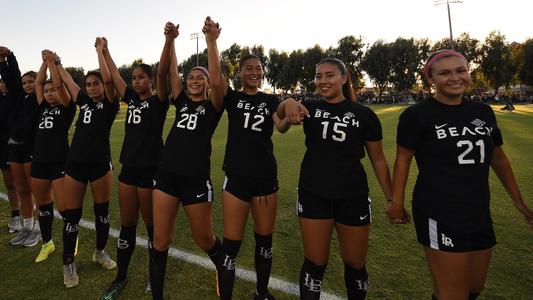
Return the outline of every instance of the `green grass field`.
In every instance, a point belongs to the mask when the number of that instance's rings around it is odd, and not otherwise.
[[[113,279],[116,271],[105,271],[90,261],[95,243],[95,232],[85,229],[80,230],[80,255],[77,259],[80,286],[68,290],[62,285],[61,240],[61,221],[56,219],[54,223],[54,239],[57,251],[47,260],[39,264],[33,263],[40,247],[26,248],[8,246],[8,242],[12,235],[8,233],[7,224],[11,213],[7,201],[0,201],[0,270],[0,299],[97,299]],[[368,174],[374,213],[367,267],[370,276],[368,299],[429,299],[431,292],[431,278],[420,246],[416,241],[413,225],[391,226],[384,215],[385,200],[375,178],[367,158],[363,162]],[[526,225],[521,215],[516,211],[501,185],[492,173],[490,180],[492,189],[492,212],[498,243],[494,250],[485,291],[479,299],[533,299],[533,232]],[[280,186],[278,215],[274,240],[274,255],[273,276],[291,282],[297,282],[303,255],[294,204],[299,167],[304,151],[302,127],[294,127],[285,135],[275,133],[273,137],[278,165]],[[533,207],[533,170],[533,105],[518,106],[514,113],[500,111],[498,107],[494,107],[504,138],[504,148],[511,161],[525,200]],[[214,272],[169,257],[165,287],[166,299],[216,299],[214,288]],[[213,138],[212,177],[217,192],[213,219],[217,234],[222,236],[222,223],[220,193],[223,177],[221,169],[226,137],[227,121],[224,116]],[[143,291],[148,279],[147,254],[145,248],[137,247],[130,268],[128,285],[122,294],[121,299],[150,299]],[[405,106],[373,106],[383,125],[384,147],[390,167],[394,164],[396,126],[398,118]],[[339,255],[336,237],[333,242],[330,260],[325,276],[323,287],[325,291],[344,297],[343,265]],[[181,210],[177,218],[173,246],[205,257],[191,237],[186,217]],[[121,169],[118,160],[124,132],[124,108],[113,125],[111,141],[116,177]],[[249,221],[237,264],[247,269],[253,269],[254,246],[252,225]],[[236,280],[234,299],[251,299],[255,287],[253,283]],[[117,194],[118,180],[115,181],[111,203],[111,222],[113,228],[120,228]],[[84,219],[94,221],[91,196],[89,191],[85,198]],[[115,257],[116,240],[111,237],[106,250]],[[412,170],[407,190],[409,200],[414,181],[416,170]],[[165,137],[173,121],[174,112],[171,108],[165,128]],[[298,299],[273,289],[273,294],[279,299]],[[144,227],[141,220],[138,233],[146,238]],[[2,184],[0,191],[6,192]]]

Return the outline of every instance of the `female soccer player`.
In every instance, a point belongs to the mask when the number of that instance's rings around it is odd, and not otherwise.
[[[34,205],[31,193],[30,184],[30,179],[31,159],[35,134],[35,130],[39,112],[34,87],[36,75],[33,71],[27,72],[21,76],[17,61],[14,55],[9,49],[2,47],[2,51],[5,61],[1,63],[1,75],[7,87],[8,92],[14,96],[14,104],[10,111],[9,122],[10,137],[8,143],[8,158],[18,201],[20,201],[20,206],[23,218],[23,226],[16,236],[10,240],[10,245],[23,245],[29,247],[36,245],[41,238],[41,235],[38,221],[33,219]]]
[[[11,207],[11,217],[8,224],[9,232],[12,233],[20,231],[22,227],[20,223],[20,204],[16,195],[15,187],[13,181],[13,176],[10,168],[8,156],[9,124],[9,117],[10,109],[14,104],[16,100],[15,94],[9,92],[3,79],[0,79],[0,159],[0,169],[1,169],[8,199]],[[9,54],[9,50],[4,47],[0,47],[0,74],[4,74],[7,68],[7,64],[5,59]]]
[[[338,232],[341,254],[345,267],[345,283],[349,299],[365,299],[368,285],[368,275],[365,267],[371,218],[369,191],[366,174],[361,163],[366,151],[370,159],[377,179],[387,200],[392,198],[392,187],[389,169],[382,148],[382,132],[379,120],[375,113],[368,108],[356,102],[351,86],[349,73],[342,61],[332,58],[325,58],[317,65],[315,73],[315,84],[323,100],[299,103],[292,99],[285,100],[278,108],[278,117],[287,116],[292,124],[297,124],[303,120],[306,150],[301,167],[298,189],[297,208],[304,249],[304,263],[300,272],[300,299],[319,299],[322,280],[329,256],[331,238],[333,229]]]
[[[71,99],[61,79],[55,63],[57,56],[48,50],[42,50],[43,62],[36,79],[35,90],[40,111],[40,115],[36,133],[31,170],[31,189],[36,202],[39,206],[39,220],[43,243],[41,250],[35,260],[37,263],[46,260],[50,254],[56,250],[52,238],[52,226],[54,217],[52,191],[60,214],[64,214],[65,210],[63,187],[65,162],[68,154],[68,132],[76,111],[75,105],[71,104]],[[46,80],[46,69],[50,71],[52,80]]]
[[[465,100],[463,96],[470,83],[468,64],[463,55],[452,50],[443,50],[430,55],[424,69],[427,80],[435,89],[435,95],[406,109],[400,116],[397,132],[397,151],[394,172],[394,186],[393,201],[388,204],[388,217],[394,222],[404,218],[404,193],[412,156],[416,158],[419,172],[413,194],[412,210],[418,241],[422,244],[433,280],[433,299],[475,299],[483,289],[492,252],[492,248],[496,243],[490,213],[488,175],[490,165],[510,196],[514,205],[533,227],[533,213],[524,203],[514,177],[510,163],[502,148],[503,140],[491,107],[478,102]]]
[[[80,110],[66,165],[66,175],[64,183],[66,210],[64,214],[63,245],[64,283],[68,289],[79,284],[79,280],[74,262],[74,257],[77,240],[79,222],[82,215],[82,205],[88,181],[90,183],[94,204],[96,236],[96,248],[92,258],[105,269],[114,269],[117,265],[104,250],[109,236],[109,215],[108,210],[113,178],[110,152],[109,135],[112,124],[119,109],[119,105],[102,52],[104,47],[97,47],[100,72],[92,71],[85,76],[85,89],[87,93],[83,92],[64,68],[60,64],[58,65],[61,77]]]
[[[242,241],[247,218],[251,208],[254,223],[255,249],[255,267],[257,276],[256,299],[275,299],[268,292],[267,288],[270,276],[272,263],[272,237],[276,216],[278,183],[277,178],[277,166],[273,151],[272,137],[274,125],[280,133],[286,132],[290,124],[285,120],[278,117],[276,111],[280,100],[275,96],[258,91],[263,77],[263,69],[260,59],[252,54],[241,57],[239,64],[240,68],[239,75],[243,85],[243,91],[234,91],[223,82],[225,91],[224,106],[228,114],[228,134],[223,168],[225,175],[222,198],[224,226],[224,236],[220,263],[218,272],[220,295],[222,299],[230,299],[232,294],[235,271],[236,260]]]
[[[136,242],[136,229],[140,211],[148,232],[149,249],[153,239],[152,204],[152,194],[155,172],[160,161],[160,157],[163,147],[162,131],[169,105],[166,75],[168,71],[168,65],[166,70],[160,69],[157,82],[157,95],[152,92],[153,72],[149,65],[141,64],[132,70],[132,88],[128,87],[122,78],[110,54],[105,37],[96,40],[97,48],[103,48],[103,54],[111,75],[113,84],[122,101],[128,104],[125,126],[125,134],[120,159],[122,167],[119,177],[119,199],[121,218],[121,229],[117,247],[117,254],[118,270],[116,278],[101,298],[106,299],[114,299],[126,285],[128,267]]]
[[[172,96],[172,101],[176,108],[176,116],[175,121],[167,138],[161,162],[156,177],[156,188],[154,192],[154,245],[150,262],[150,279],[154,299],[162,299],[167,256],[173,233],[176,214],[181,203],[189,220],[193,237],[199,247],[207,253],[216,266],[218,254],[220,250],[220,242],[215,236],[212,224],[211,211],[214,198],[210,174],[211,138],[221,116],[223,93],[219,57],[216,41],[220,32],[220,27],[207,16],[203,28],[208,48],[208,59],[209,71],[202,67],[194,67],[187,76],[186,88],[182,88],[182,81],[178,73],[176,56],[174,48],[174,39],[179,35],[178,28],[169,22],[166,27],[166,41],[160,63],[160,70],[168,70],[170,65],[169,73]],[[206,95],[210,84],[211,88],[211,99]]]

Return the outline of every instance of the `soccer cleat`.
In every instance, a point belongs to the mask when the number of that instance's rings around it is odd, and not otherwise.
[[[41,229],[37,226],[35,226],[31,231],[30,233],[23,243],[24,246],[27,247],[32,247],[38,244],[38,243],[42,238],[40,230]]]
[[[150,294],[151,294],[152,290],[151,289],[151,284],[149,280],[148,283],[145,289],[145,293]]]
[[[79,283],[79,278],[76,271],[76,267],[74,262],[71,263],[66,265],[63,265],[63,269],[64,283],[67,288],[71,288],[77,286]]]
[[[14,246],[23,245],[25,241],[31,233],[32,230],[25,227],[23,227],[9,242],[9,244]]]
[[[47,259],[55,250],[55,246],[52,239],[48,242],[43,244],[41,249],[38,255],[35,260],[36,263],[38,263],[43,261]]]
[[[276,300],[276,298],[275,297],[268,293],[263,295],[259,295],[256,290],[254,300]]]
[[[12,233],[17,232],[22,230],[22,226],[20,222],[20,217],[18,216],[16,216],[11,218],[9,224],[8,222],[9,232]]]
[[[115,280],[111,285],[101,297],[100,299],[103,300],[112,300],[117,299],[120,293],[125,287],[128,281],[127,278],[123,280]]]
[[[110,270],[115,268],[116,266],[116,262],[112,260],[110,256],[103,250],[95,250],[95,251],[92,258],[93,262],[97,262],[98,263],[105,269]]]

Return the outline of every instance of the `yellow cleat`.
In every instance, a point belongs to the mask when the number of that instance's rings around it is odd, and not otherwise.
[[[43,244],[41,249],[38,255],[35,260],[36,264],[37,263],[41,262],[47,259],[55,250],[55,246],[52,239],[46,243]]]

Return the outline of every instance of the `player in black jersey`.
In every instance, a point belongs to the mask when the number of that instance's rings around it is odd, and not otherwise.
[[[408,108],[400,115],[397,131],[397,150],[393,183],[393,201],[388,204],[388,215],[392,222],[401,222],[404,217],[404,194],[411,161],[414,155],[419,171],[413,194],[412,209],[418,240],[423,246],[433,281],[433,299],[475,299],[483,289],[492,252],[492,248],[496,243],[490,212],[490,194],[488,182],[489,166],[493,169],[510,196],[514,205],[525,217],[528,223],[533,227],[533,213],[524,202],[514,177],[510,163],[502,148],[503,140],[493,111],[490,106],[462,98],[471,81],[467,62],[463,55],[453,50],[443,50],[430,55],[424,69],[427,80],[435,89],[434,96]]]
[[[153,237],[152,206],[152,195],[154,180],[154,175],[160,160],[160,155],[163,148],[162,131],[169,105],[166,75],[168,68],[159,70],[157,84],[157,95],[152,92],[153,71],[151,67],[145,64],[141,64],[135,67],[132,72],[132,89],[128,87],[122,78],[110,54],[106,38],[97,38],[96,45],[103,48],[103,54],[111,75],[113,84],[122,101],[128,105],[125,123],[125,134],[120,159],[122,167],[119,177],[119,199],[121,218],[121,230],[117,245],[117,253],[118,271],[115,280],[102,296],[102,299],[115,299],[127,283],[128,266],[136,244],[136,229],[140,212],[146,226],[148,234],[148,248],[151,248]]]
[[[22,229],[20,221],[20,204],[17,197],[13,180],[13,176],[10,168],[8,156],[9,124],[9,112],[12,105],[16,99],[13,95],[9,93],[4,81],[0,78],[0,169],[1,169],[7,196],[11,207],[11,217],[8,224],[9,232],[12,233],[20,231]],[[5,57],[8,53],[1,48],[0,49],[0,68],[5,67]]]
[[[366,151],[372,164],[377,179],[387,199],[392,198],[392,186],[389,169],[383,152],[381,123],[375,113],[368,108],[356,102],[351,86],[349,73],[342,61],[332,58],[325,58],[317,65],[315,73],[315,85],[323,100],[298,102],[293,99],[287,99],[278,108],[278,117],[287,116],[292,124],[298,124],[303,121],[306,150],[301,166],[296,207],[302,236],[305,258],[300,273],[300,299],[320,299],[322,280],[328,261],[333,228],[338,232],[341,255],[345,266],[345,282],[348,299],[365,299],[368,286],[368,275],[365,267],[371,218],[369,191],[366,174],[361,163]]]
[[[208,48],[208,59],[209,71],[202,67],[194,67],[186,77],[186,88],[182,87],[182,80],[178,73],[176,56],[174,48],[174,40],[179,35],[178,28],[169,22],[165,28],[167,38],[159,66],[160,70],[168,70],[170,64],[169,79],[171,85],[172,101],[176,108],[176,118],[167,138],[160,165],[156,175],[156,186],[154,192],[154,245],[150,261],[150,276],[153,299],[162,299],[168,249],[171,243],[176,215],[181,203],[189,220],[193,237],[199,247],[207,253],[216,266],[221,244],[214,234],[211,215],[213,200],[213,191],[210,175],[211,139],[222,113],[223,90],[218,51],[216,41],[220,33],[220,27],[207,16],[203,28]],[[211,86],[211,98],[206,94]]]
[[[69,148],[68,141],[68,131],[73,120],[76,110],[64,85],[55,64],[57,56],[48,50],[42,50],[43,62],[36,78],[35,89],[40,111],[40,116],[35,139],[31,171],[31,188],[36,202],[39,206],[39,220],[43,243],[41,250],[35,260],[37,263],[46,260],[50,254],[56,250],[52,237],[52,226],[54,217],[52,193],[60,213],[64,215],[65,207],[63,190],[64,176],[64,167]],[[52,80],[46,80],[46,69],[50,71]]]
[[[35,133],[36,124],[38,117],[38,108],[34,86],[36,73],[31,71],[21,75],[17,60],[14,55],[9,49],[2,47],[4,60],[1,64],[0,72],[9,92],[12,96],[13,104],[9,114],[9,127],[8,158],[18,200],[20,201],[20,205],[23,218],[23,227],[14,238],[9,241],[11,245],[35,246],[41,238],[37,219],[33,219],[34,207],[34,202],[32,198],[30,186],[30,180],[31,158]]]
[[[257,299],[275,299],[268,292],[267,288],[270,276],[272,263],[272,234],[274,229],[276,213],[278,184],[277,179],[277,166],[273,151],[272,137],[274,125],[280,133],[285,133],[289,126],[287,120],[279,118],[276,113],[279,102],[278,97],[258,91],[263,75],[263,69],[260,59],[254,55],[242,56],[239,63],[240,69],[239,73],[243,86],[243,91],[235,91],[225,86],[224,106],[228,115],[228,134],[223,169],[226,175],[224,184],[222,197],[224,228],[224,237],[219,268],[219,284],[221,299],[231,299],[235,274],[236,259],[243,239],[246,221],[251,208],[254,224],[254,234],[256,242],[255,251],[255,265],[257,277],[256,294]]]
[[[74,260],[79,224],[82,214],[82,206],[87,184],[90,183],[94,204],[96,236],[96,248],[92,258],[94,262],[98,263],[105,269],[114,269],[117,265],[104,250],[108,240],[110,224],[108,211],[111,192],[113,175],[109,141],[109,135],[111,127],[119,108],[119,104],[114,89],[109,72],[102,53],[102,47],[97,48],[100,71],[89,71],[85,77],[85,89],[87,93],[83,92],[59,62],[58,66],[62,79],[77,105],[80,109],[66,164],[66,175],[64,185],[66,197],[66,210],[64,214],[63,245],[64,282],[67,288],[75,287],[79,282]]]

